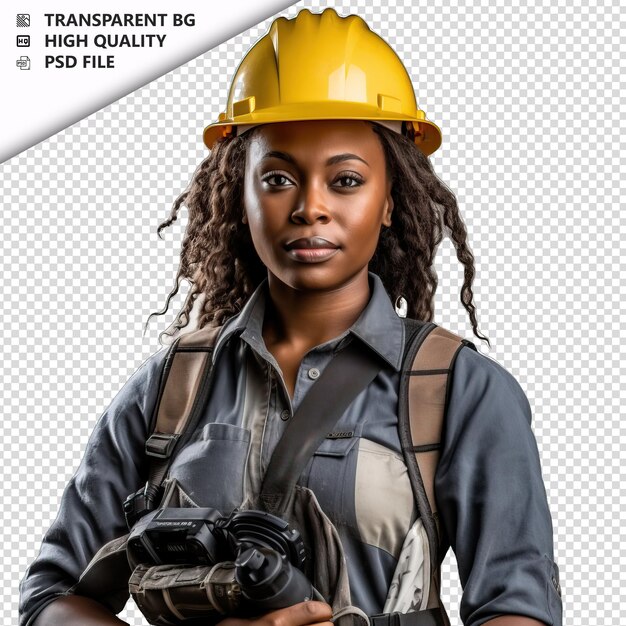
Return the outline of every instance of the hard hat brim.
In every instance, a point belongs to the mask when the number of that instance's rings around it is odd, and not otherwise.
[[[297,105],[266,108],[258,111],[230,118],[223,115],[221,120],[209,125],[204,129],[203,138],[205,145],[211,150],[219,139],[226,137],[232,134],[234,126],[244,125],[301,121],[326,120],[399,121],[412,122],[415,129],[415,142],[418,148],[427,156],[436,151],[441,145],[442,137],[440,128],[431,121],[411,116],[401,112],[396,113],[382,110],[365,104],[357,106],[353,103],[335,101],[324,103],[298,103]]]

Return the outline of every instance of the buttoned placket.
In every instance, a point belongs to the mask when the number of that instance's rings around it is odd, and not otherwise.
[[[337,350],[341,349],[350,339],[347,331],[341,335],[323,344],[312,349],[303,357],[297,373],[293,399],[289,397],[284,379],[278,364],[273,356],[260,341],[247,341],[254,353],[257,361],[264,371],[267,382],[268,409],[260,443],[260,474],[264,475],[272,455],[273,451],[298,407],[311,387],[321,375],[324,369],[332,359]]]

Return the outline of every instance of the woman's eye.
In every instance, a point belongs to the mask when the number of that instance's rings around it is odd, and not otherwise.
[[[263,182],[267,184],[272,187],[281,187],[287,185],[291,183],[290,179],[284,175],[279,173],[271,173],[262,178]]]
[[[335,179],[335,183],[341,183],[337,186],[342,187],[356,187],[360,185],[364,182],[362,178],[355,174],[350,173],[341,175]]]

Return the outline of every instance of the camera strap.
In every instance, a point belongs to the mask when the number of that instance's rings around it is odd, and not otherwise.
[[[342,415],[359,393],[366,388],[382,368],[381,358],[359,341],[353,340],[336,354],[306,394],[287,426],[272,455],[261,487],[260,500],[268,512],[280,516],[287,507],[296,482],[315,451],[327,436]]]

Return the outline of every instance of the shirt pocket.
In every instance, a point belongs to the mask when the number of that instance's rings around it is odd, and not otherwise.
[[[198,506],[215,508],[226,515],[242,503],[244,492],[244,477],[250,442],[250,430],[230,424],[222,423],[208,423],[198,433],[176,456],[170,468],[169,477],[177,479],[183,489]]]
[[[408,470],[402,456],[398,453],[374,441],[360,437],[357,458],[354,495],[356,516],[359,534],[363,542],[386,551],[397,559],[400,554],[404,540],[413,522],[417,516]]]
[[[343,525],[350,524],[353,518],[353,507],[350,506],[353,501],[354,472],[357,461],[351,453],[359,437],[352,436],[341,438],[326,438],[314,453],[306,473],[306,486],[314,492],[322,509],[335,525]]]

